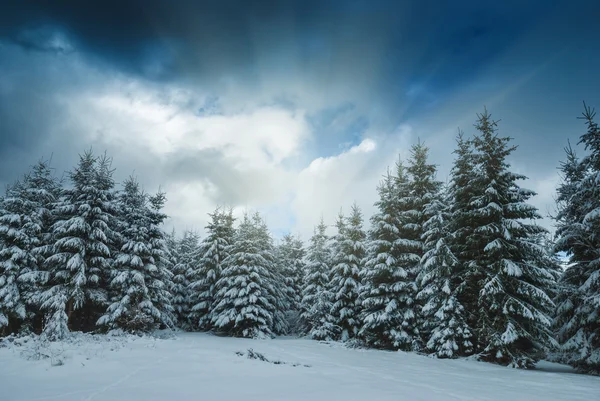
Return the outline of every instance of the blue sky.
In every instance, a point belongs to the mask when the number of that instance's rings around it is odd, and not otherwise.
[[[276,234],[291,230],[308,237],[321,214],[331,225],[341,206],[347,211],[355,200],[370,216],[379,178],[398,156],[407,157],[410,145],[420,138],[431,148],[432,160],[439,165],[439,178],[444,180],[451,166],[455,132],[459,126],[469,135],[476,115],[485,105],[500,122],[500,132],[514,138],[518,148],[511,160],[514,169],[531,177],[524,185],[540,193],[533,201],[543,214],[551,212],[558,165],[568,138],[574,143],[585,128],[578,119],[583,101],[600,108],[600,26],[597,22],[600,6],[594,1],[454,1],[258,1],[107,1],[13,2],[2,7],[0,27],[0,184],[11,182],[40,157],[51,157],[58,173],[70,168],[84,149],[106,150],[113,156],[117,182],[134,172],[150,191],[161,186],[168,191],[170,224],[178,228],[203,228],[208,214],[218,203],[262,211]]]

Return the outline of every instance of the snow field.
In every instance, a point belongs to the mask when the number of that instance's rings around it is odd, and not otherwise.
[[[176,336],[151,337],[121,336],[116,337],[75,334],[67,340],[44,347],[31,340],[26,344],[0,347],[0,401],[58,400],[63,401],[188,401],[218,400],[229,401],[307,400],[342,401],[403,401],[472,401],[591,401],[600,398],[600,377],[575,374],[569,367],[542,361],[537,370],[527,371],[467,360],[441,360],[410,353],[345,348],[341,343],[323,343],[306,339],[283,337],[272,340],[257,340],[218,337],[200,333],[177,333]],[[247,357],[249,348],[263,355],[270,361],[284,362],[277,364]],[[52,354],[50,358],[35,360],[36,353]]]

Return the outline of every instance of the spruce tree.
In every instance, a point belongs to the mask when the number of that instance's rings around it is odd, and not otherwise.
[[[365,245],[366,235],[362,228],[363,220],[362,213],[355,203],[351,211],[351,215],[344,221],[337,221],[338,233],[336,240],[333,272],[330,286],[333,294],[333,303],[331,312],[334,324],[338,327],[340,340],[345,341],[356,337],[360,328],[360,318],[361,308],[358,300],[360,281],[360,274],[365,253]]]
[[[150,331],[163,325],[173,326],[172,308],[168,299],[169,284],[165,282],[169,272],[159,264],[163,253],[162,234],[156,239],[156,211],[150,197],[140,189],[139,184],[135,178],[131,177],[125,183],[119,197],[119,203],[121,227],[120,246],[114,262],[110,283],[110,304],[103,315],[98,320],[97,325],[111,329],[118,328],[131,332]]]
[[[90,150],[81,155],[77,167],[69,174],[72,188],[64,190],[61,203],[52,210],[57,220],[53,226],[53,235],[52,254],[45,261],[49,276],[45,289],[40,295],[41,308],[49,315],[44,330],[45,335],[52,340],[65,336],[69,328],[76,330],[92,330],[97,318],[106,306],[107,298],[104,282],[110,270],[111,262],[111,242],[116,236],[111,225],[116,211],[113,199],[113,190],[112,172],[109,159],[105,157],[98,159]]]
[[[395,257],[398,268],[395,273],[396,282],[394,288],[398,310],[398,315],[401,319],[400,324],[396,326],[395,341],[395,348],[407,351],[420,349],[418,313],[418,307],[416,297],[418,291],[416,283],[416,277],[421,256],[422,248],[421,239],[417,237],[420,231],[415,223],[415,215],[411,199],[411,186],[405,165],[399,160],[396,165],[396,174],[394,178],[394,194],[397,204],[397,221],[398,233],[394,243]]]
[[[167,237],[163,229],[164,223],[168,216],[163,211],[164,205],[167,199],[165,193],[160,188],[157,193],[148,197],[148,205],[147,209],[149,223],[147,227],[147,231],[150,245],[152,250],[152,255],[156,269],[149,272],[148,288],[150,297],[155,307],[159,310],[161,315],[158,324],[158,328],[173,327],[176,320],[173,307],[171,301],[171,295],[170,290],[173,286],[172,278],[173,276],[169,269],[170,263],[168,256]]]
[[[199,258],[196,267],[190,278],[190,285],[191,319],[192,329],[207,330],[211,329],[211,325],[213,309],[216,303],[216,284],[221,276],[224,261],[229,255],[235,234],[233,213],[231,209],[227,213],[217,208],[210,216],[211,220],[206,227],[207,237],[200,243]]]
[[[216,284],[216,303],[213,310],[211,323],[215,331],[228,335],[253,338],[258,337],[271,337],[273,333],[273,324],[275,309],[272,296],[274,292],[270,265],[271,261],[265,258],[265,239],[269,236],[263,224],[257,224],[257,216],[251,217],[246,214],[236,232],[229,256],[223,261],[224,267]]]
[[[594,120],[595,114],[594,110],[584,105],[583,117],[587,126],[587,132],[579,138],[588,153],[579,161],[571,148],[567,148],[567,161],[562,164],[563,181],[558,189],[557,239],[556,250],[567,252],[570,264],[560,279],[557,300],[557,315],[555,323],[565,361],[583,372],[600,374],[600,326],[599,322],[600,308],[600,207],[598,177],[600,170],[600,129]]]
[[[477,317],[476,333],[481,359],[524,369],[532,367],[542,352],[554,343],[550,328],[553,303],[546,292],[554,286],[553,264],[542,247],[537,242],[536,237],[546,231],[541,227],[529,221],[541,218],[535,207],[526,203],[536,193],[519,187],[516,182],[527,177],[510,172],[506,159],[516,148],[509,145],[510,138],[497,136],[497,122],[493,121],[487,111],[479,115],[475,126],[479,133],[473,141],[479,171],[475,178],[477,187],[483,191],[473,194],[470,203],[476,207],[472,212],[475,229],[467,242],[480,252],[470,262],[478,271],[478,308],[475,312]]]
[[[404,316],[400,301],[408,291],[412,291],[406,287],[413,286],[407,281],[408,275],[405,269],[400,265],[401,249],[397,241],[400,232],[399,223],[399,205],[397,195],[395,179],[389,171],[378,187],[379,199],[375,204],[378,210],[371,218],[371,226],[364,265],[361,275],[362,283],[360,297],[363,311],[362,316],[362,327],[360,331],[361,336],[367,344],[373,347],[387,349],[397,349],[406,343],[402,327]]]
[[[460,263],[448,245],[449,233],[449,223],[451,215],[449,197],[446,191],[442,191],[438,196],[427,205],[425,213],[431,218],[425,222],[423,235],[425,252],[421,261],[421,273],[419,277],[420,291],[416,297],[425,303],[422,309],[423,329],[428,334],[425,339],[427,350],[440,358],[448,358],[471,354],[473,347],[471,331],[467,323],[466,312],[458,297],[462,288]]]
[[[465,138],[463,132],[459,130],[456,141],[458,146],[453,152],[456,156],[451,171],[449,189],[450,205],[448,227],[449,234],[446,242],[449,246],[452,253],[457,259],[457,264],[454,269],[461,284],[457,290],[458,301],[465,309],[467,322],[472,338],[472,344],[477,344],[476,333],[473,329],[477,323],[477,316],[475,312],[478,308],[480,271],[476,262],[479,252],[477,246],[469,239],[477,237],[473,234],[475,222],[474,214],[475,206],[471,201],[474,195],[484,190],[477,188],[477,180],[475,180],[479,173],[479,166],[476,164],[472,141]]]
[[[36,259],[31,251],[37,244],[35,224],[32,220],[28,202],[22,198],[24,187],[21,181],[16,181],[8,190],[2,203],[3,213],[0,217],[0,334],[13,332],[17,330],[26,317],[25,297],[21,294],[21,286],[18,281],[21,275],[36,268]]]
[[[171,288],[172,302],[176,319],[180,328],[188,329],[191,327],[190,316],[191,302],[190,283],[190,279],[197,267],[199,260],[199,250],[198,245],[199,237],[198,233],[192,231],[186,230],[181,238],[177,243],[177,261],[170,267],[173,277],[172,276],[173,287]]]
[[[333,319],[331,315],[332,303],[332,294],[329,288],[330,279],[331,262],[330,253],[328,247],[329,238],[326,234],[326,227],[322,217],[319,225],[315,227],[314,232],[307,248],[305,276],[303,282],[301,306],[301,316],[304,327],[303,332],[316,340],[332,340],[335,336],[336,330],[332,323]]]
[[[281,277],[283,294],[285,303],[286,317],[292,332],[298,331],[299,317],[299,311],[301,299],[301,293],[302,279],[304,272],[304,253],[303,244],[300,238],[287,234],[283,236],[281,244],[277,246],[275,251],[276,267],[276,271]]]
[[[441,182],[435,180],[435,175],[437,170],[435,165],[428,163],[428,155],[429,149],[420,141],[411,148],[411,156],[407,170],[408,174],[410,178],[408,186],[408,196],[406,200],[408,208],[404,213],[403,226],[409,230],[408,237],[413,240],[416,246],[414,251],[420,260],[408,269],[409,275],[415,282],[415,286],[418,287],[419,279],[422,273],[421,260],[424,254],[424,250],[423,235],[425,231],[424,225],[430,217],[428,206],[436,197],[441,186]],[[423,340],[427,338],[429,334],[426,324],[420,320],[420,311],[421,305],[416,304],[414,310],[417,320],[416,324],[420,327],[419,336],[415,338],[413,345],[413,349],[420,350],[423,346]]]

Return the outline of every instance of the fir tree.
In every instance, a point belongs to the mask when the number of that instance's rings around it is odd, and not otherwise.
[[[478,282],[479,293],[476,330],[481,359],[515,367],[530,368],[545,350],[554,343],[550,329],[553,303],[546,292],[554,286],[553,262],[549,260],[545,251],[536,241],[536,236],[546,231],[539,226],[525,221],[541,218],[535,208],[525,202],[536,193],[519,187],[516,182],[527,177],[510,172],[506,159],[516,148],[509,145],[510,138],[497,136],[497,124],[485,110],[475,125],[479,133],[473,140],[477,163],[480,167],[479,173],[475,178],[477,187],[483,189],[470,199],[475,208],[472,213],[475,224],[473,235],[466,240],[480,251],[471,263],[478,271],[481,278]]]
[[[26,201],[21,197],[24,190],[22,182],[17,181],[8,189],[2,204],[4,210],[0,218],[0,335],[3,331],[9,333],[15,331],[26,318],[25,300],[18,282],[21,275],[35,269],[36,259],[30,250],[37,245],[35,225],[30,216],[31,212]]]
[[[450,199],[447,243],[452,253],[457,259],[457,264],[454,269],[461,284],[457,292],[458,301],[465,308],[467,324],[470,329],[473,345],[477,342],[473,328],[477,323],[477,316],[475,312],[478,308],[480,271],[475,261],[479,253],[479,248],[468,239],[477,237],[473,234],[475,222],[474,213],[475,207],[471,201],[475,194],[484,191],[476,187],[478,181],[474,179],[479,173],[479,168],[476,164],[472,141],[465,138],[463,133],[459,130],[457,137],[457,147],[453,153],[456,155],[451,173],[451,181],[448,189]]]
[[[180,241],[178,241],[176,250],[177,256],[177,260],[171,267],[173,287],[171,288],[172,304],[179,327],[186,329],[191,328],[190,315],[191,310],[190,301],[190,279],[197,267],[199,256],[199,251],[198,247],[199,235],[195,232],[187,230],[184,234]]]
[[[170,261],[168,257],[168,252],[166,235],[162,228],[165,221],[168,217],[162,210],[166,201],[166,193],[159,189],[157,193],[148,197],[148,205],[147,209],[149,223],[147,229],[149,241],[152,251],[152,255],[156,269],[151,270],[149,275],[148,288],[150,297],[155,307],[161,312],[161,317],[158,323],[158,328],[173,327],[176,319],[171,301],[170,289],[173,288],[172,275],[169,269]]]
[[[112,276],[109,284],[111,291],[111,302],[105,313],[98,321],[98,325],[109,328],[120,328],[130,332],[147,331],[157,328],[162,324],[172,326],[171,304],[166,299],[168,286],[163,279],[166,274],[164,269],[158,265],[162,256],[162,243],[156,240],[152,232],[155,228],[155,212],[147,194],[140,189],[139,184],[135,178],[131,177],[125,182],[119,197],[120,213],[120,218],[123,224],[120,241],[120,248],[114,262]]]
[[[436,170],[436,166],[428,163],[428,155],[429,149],[420,141],[411,148],[411,158],[407,169],[410,179],[408,186],[408,197],[406,197],[406,203],[409,209],[404,212],[403,224],[406,229],[411,230],[407,233],[409,239],[413,240],[415,245],[415,252],[420,260],[408,269],[409,277],[415,281],[415,285],[418,286],[420,276],[422,272],[421,265],[421,259],[424,253],[423,235],[425,230],[424,226],[427,220],[430,218],[428,206],[436,197],[441,186],[441,182],[435,180]],[[419,333],[420,337],[415,337],[415,341],[412,346],[417,350],[423,347],[422,340],[428,337],[427,325],[422,322],[417,320],[417,324],[420,328]],[[414,311],[418,320],[420,313],[420,305],[415,305]]]
[[[336,241],[334,263],[331,284],[331,290],[333,294],[333,303],[331,313],[335,324],[339,329],[339,338],[343,341],[356,337],[360,328],[360,316],[361,308],[358,300],[360,281],[360,273],[362,269],[362,262],[365,255],[365,245],[366,235],[362,228],[363,221],[362,214],[358,206],[354,204],[350,215],[345,222],[338,220],[338,234]]]
[[[558,189],[557,239],[556,250],[568,252],[570,264],[559,281],[559,292],[556,300],[557,306],[557,315],[555,323],[558,331],[558,337],[564,356],[564,360],[582,372],[600,374],[600,326],[599,322],[600,310],[600,205],[598,178],[600,171],[600,129],[594,120],[595,114],[594,110],[584,105],[583,118],[587,125],[587,132],[581,136],[580,143],[583,143],[588,154],[580,161],[570,147],[567,150],[567,161],[562,164],[563,182]]]
[[[64,191],[63,200],[53,211],[57,219],[53,226],[53,236],[55,240],[52,246],[52,254],[45,261],[49,274],[49,279],[45,291],[40,294],[41,306],[49,315],[44,332],[49,339],[62,338],[68,331],[67,324],[76,330],[92,330],[97,317],[106,305],[107,297],[103,281],[109,272],[111,263],[111,239],[116,236],[110,225],[115,212],[112,189],[112,170],[108,169],[109,159],[103,157],[99,160],[89,151],[80,156],[79,165],[70,173],[72,188]]]
[[[304,332],[314,339],[319,340],[332,340],[335,336],[336,330],[332,323],[333,318],[330,314],[332,307],[332,295],[329,289],[331,260],[328,248],[328,238],[326,234],[326,227],[322,217],[319,225],[315,227],[314,232],[307,249],[305,276],[303,281],[304,285],[302,290],[301,311],[301,316],[304,326]]]
[[[286,313],[286,319],[290,326],[290,331],[297,331],[299,323],[299,311],[301,299],[301,291],[302,279],[304,272],[304,251],[302,241],[298,238],[289,234],[283,236],[282,243],[277,246],[275,255],[276,261],[276,271],[281,276],[283,293]]]
[[[473,345],[471,340],[472,334],[467,322],[465,310],[458,299],[462,284],[460,272],[460,264],[447,243],[449,237],[448,226],[451,215],[447,192],[442,192],[439,196],[428,204],[425,212],[430,218],[424,225],[424,231],[423,235],[425,252],[421,261],[422,270],[419,282],[421,289],[417,297],[425,302],[421,312],[424,319],[424,331],[429,334],[426,338],[426,349],[441,358],[451,358],[472,353]]]
[[[398,348],[406,342],[402,332],[403,313],[400,302],[407,290],[407,286],[413,286],[407,280],[408,276],[406,270],[398,263],[398,259],[401,255],[397,240],[400,232],[399,225],[399,210],[395,179],[389,171],[378,187],[379,199],[375,204],[378,210],[371,218],[371,227],[363,271],[361,273],[362,282],[360,298],[363,310],[361,336],[367,344],[373,347],[388,349]]]
[[[196,270],[191,274],[190,292],[192,308],[191,313],[191,319],[192,327],[201,330],[207,330],[211,329],[212,313],[215,304],[216,284],[221,276],[224,260],[229,256],[229,252],[232,245],[235,232],[232,210],[226,213],[217,208],[210,216],[211,220],[206,227],[207,236],[200,245],[199,256]]]
[[[217,301],[212,314],[212,325],[216,331],[232,336],[251,337],[270,337],[273,333],[273,324],[275,309],[272,297],[274,292],[270,265],[271,261],[265,258],[265,238],[269,237],[263,224],[257,224],[258,216],[251,217],[246,214],[236,232],[229,256],[223,261],[224,267],[216,284],[216,296]]]
[[[422,251],[422,244],[421,239],[417,237],[420,231],[415,223],[415,214],[411,200],[411,185],[406,168],[400,160],[396,165],[397,174],[394,178],[394,194],[397,204],[397,221],[398,233],[393,244],[397,267],[394,274],[396,281],[393,288],[395,293],[398,311],[398,315],[401,319],[400,324],[396,326],[394,347],[406,351],[420,349],[419,338],[418,306],[416,298],[417,292],[416,277]]]

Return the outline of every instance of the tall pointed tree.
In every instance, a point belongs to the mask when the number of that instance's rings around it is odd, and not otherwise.
[[[394,289],[400,321],[396,327],[395,338],[395,348],[407,351],[420,349],[419,336],[418,307],[416,297],[417,293],[416,276],[422,250],[422,241],[416,236],[420,233],[414,222],[415,216],[411,199],[411,185],[405,165],[399,160],[396,165],[396,174],[394,178],[394,194],[397,205],[397,221],[398,233],[393,245],[397,268],[394,275],[396,280]]]
[[[245,215],[236,232],[229,256],[223,261],[224,267],[216,284],[216,296],[217,301],[212,314],[212,325],[216,331],[232,336],[247,337],[269,337],[273,335],[273,324],[275,309],[272,297],[273,292],[270,260],[265,258],[264,239],[269,234],[264,232],[265,226],[256,224],[256,218]]]
[[[291,332],[298,331],[299,312],[301,297],[301,289],[302,279],[304,272],[304,253],[303,244],[300,238],[289,234],[283,236],[282,241],[276,248],[275,252],[276,268],[277,273],[281,275],[282,280],[286,313],[286,319],[289,324]]]
[[[25,298],[21,291],[21,287],[18,282],[20,277],[27,272],[36,269],[36,259],[31,251],[37,244],[35,224],[32,220],[30,205],[23,197],[24,187],[22,181],[17,181],[8,189],[2,204],[3,213],[0,217],[0,334],[13,332],[18,329],[26,317],[26,305]]]
[[[119,197],[120,213],[120,218],[122,222],[120,244],[119,250],[115,259],[112,277],[109,284],[111,291],[110,304],[103,315],[98,320],[98,325],[109,328],[119,328],[133,332],[141,332],[148,331],[158,328],[161,324],[172,326],[172,309],[169,301],[165,301],[166,293],[169,287],[164,281],[165,273],[159,264],[162,253],[161,243],[152,236],[154,213],[147,194],[140,189],[139,184],[135,178],[131,177],[125,183]]]
[[[303,284],[301,306],[301,316],[304,327],[304,332],[312,338],[318,340],[332,340],[335,336],[336,330],[332,323],[333,319],[330,314],[332,306],[332,295],[329,288],[330,279],[331,261],[330,254],[327,246],[329,238],[326,234],[326,226],[322,217],[319,225],[315,227],[313,235],[310,240],[307,250],[306,261],[307,262]]]
[[[426,208],[426,214],[431,217],[425,222],[423,235],[425,252],[421,261],[422,271],[419,277],[420,291],[416,297],[424,302],[422,313],[424,322],[422,326],[427,335],[425,339],[426,343],[426,349],[441,358],[448,358],[471,354],[473,350],[472,334],[467,322],[465,309],[458,299],[462,284],[460,273],[460,264],[447,243],[449,236],[449,223],[451,215],[448,193],[444,190],[439,196],[428,204]]]
[[[360,274],[365,253],[365,245],[366,235],[362,228],[363,220],[362,213],[355,203],[351,211],[351,215],[343,222],[338,221],[338,234],[335,248],[336,252],[333,269],[331,285],[331,290],[333,294],[333,302],[331,314],[334,320],[334,324],[340,328],[339,338],[343,341],[356,337],[360,328],[360,318],[361,308],[358,300],[360,281]]]
[[[583,118],[587,126],[587,132],[579,138],[588,153],[579,161],[571,148],[567,148],[567,161],[562,164],[563,182],[558,189],[557,241],[556,246],[557,250],[567,252],[570,258],[568,267],[560,279],[557,300],[557,312],[556,323],[561,349],[565,355],[564,360],[582,372],[600,374],[600,233],[600,201],[598,197],[600,186],[598,179],[600,172],[600,128],[594,120],[596,112],[584,104]]]
[[[536,208],[526,203],[536,193],[518,186],[517,182],[527,177],[511,172],[506,159],[516,148],[509,145],[510,138],[497,136],[497,124],[487,111],[479,115],[475,126],[479,133],[473,140],[479,172],[475,178],[477,185],[482,191],[473,195],[470,203],[476,207],[472,212],[475,229],[467,241],[479,251],[470,264],[478,270],[480,279],[478,283],[479,293],[476,332],[481,359],[515,367],[528,368],[533,366],[540,354],[554,343],[550,328],[553,303],[546,292],[554,285],[553,263],[535,238],[546,230],[529,221],[541,218]]]
[[[428,206],[436,197],[441,186],[441,182],[435,180],[435,175],[437,170],[436,166],[428,162],[428,156],[429,150],[420,140],[417,144],[413,145],[407,171],[410,178],[408,186],[408,196],[406,200],[408,208],[404,213],[404,225],[409,231],[409,238],[418,244],[414,249],[420,260],[408,269],[409,277],[413,279],[417,287],[422,272],[421,263],[421,259],[425,252],[423,240],[423,235],[425,231],[424,225],[430,218]],[[417,315],[417,324],[420,328],[420,332],[412,347],[418,350],[423,347],[423,340],[428,337],[427,327],[419,320],[421,305],[415,305],[415,312]]]
[[[53,227],[54,242],[52,246],[53,254],[46,259],[45,263],[49,272],[49,279],[45,291],[40,295],[41,307],[49,314],[44,333],[51,339],[60,338],[68,332],[67,323],[74,330],[92,330],[96,320],[106,306],[107,296],[103,281],[109,272],[111,263],[111,239],[116,236],[110,224],[116,212],[113,200],[113,190],[112,171],[109,167],[109,158],[96,158],[91,151],[86,151],[80,158],[78,165],[70,174],[72,188],[64,190],[63,201],[54,210],[57,220]]]
[[[360,334],[367,344],[374,347],[388,349],[397,349],[406,343],[401,327],[404,320],[404,312],[401,308],[401,302],[412,283],[407,282],[408,276],[407,271],[399,264],[399,259],[402,255],[400,244],[397,240],[400,232],[399,223],[399,204],[397,196],[396,181],[389,171],[378,187],[379,199],[375,204],[378,210],[371,218],[371,226],[364,266],[361,273],[362,283],[360,295],[362,306],[362,325]]]
[[[186,230],[177,244],[177,260],[170,269],[173,275],[172,279],[173,283],[171,291],[172,299],[172,303],[179,328],[189,329],[191,327],[190,316],[191,303],[190,296],[190,280],[196,268],[199,258],[199,249],[198,244],[199,238],[199,234],[190,230]]]
[[[484,190],[477,187],[478,181],[473,179],[479,175],[480,166],[476,164],[472,140],[465,138],[463,132],[459,130],[456,140],[457,146],[453,153],[456,155],[451,171],[449,188],[450,204],[447,243],[458,262],[454,269],[461,282],[460,287],[456,290],[459,303],[465,308],[467,324],[470,329],[473,344],[477,345],[476,333],[474,328],[477,324],[477,315],[474,311],[478,310],[480,271],[476,262],[479,252],[478,245],[469,239],[476,238],[474,232],[476,223],[473,211],[477,208],[471,201],[475,194],[480,193]]]
[[[207,237],[200,243],[199,259],[195,270],[190,277],[191,317],[192,328],[208,331],[211,327],[213,309],[217,301],[216,294],[216,284],[221,276],[224,261],[229,255],[235,234],[233,213],[231,209],[226,213],[218,208],[210,215],[211,220],[206,227]]]

